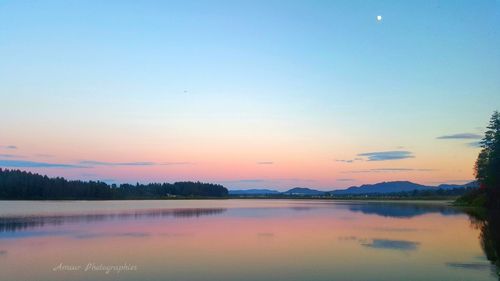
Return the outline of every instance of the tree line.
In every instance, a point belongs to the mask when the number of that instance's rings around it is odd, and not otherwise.
[[[479,208],[468,208],[467,211],[471,217],[473,225],[481,231],[480,237],[481,245],[487,258],[491,263],[496,265],[497,275],[500,281],[500,113],[496,110],[491,117],[484,136],[480,143],[482,149],[477,158],[475,165],[475,176],[481,188],[474,190],[458,199],[457,203],[461,205],[471,206]]]
[[[500,212],[500,113],[496,110],[492,115],[483,139],[480,142],[481,150],[478,156],[474,167],[476,179],[479,184],[480,188],[469,193],[458,199],[457,203],[464,205],[483,207],[491,211]]]
[[[61,177],[51,178],[46,176],[24,171],[4,169],[0,168],[0,200],[103,200],[126,199],[160,199],[180,197],[182,198],[209,197],[226,197],[229,191],[221,185],[208,183],[196,182],[180,182],[170,183],[130,184],[110,185],[101,181],[92,181],[70,180]]]

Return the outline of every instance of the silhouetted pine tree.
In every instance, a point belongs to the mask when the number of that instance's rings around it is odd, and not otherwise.
[[[174,196],[191,197],[224,197],[228,195],[228,190],[221,185],[197,182],[178,182],[173,184],[165,183],[135,184],[137,185],[123,184],[118,186],[115,184],[111,185],[98,181],[89,181],[87,182],[76,180],[69,181],[61,177],[53,178],[18,170],[8,170],[0,168],[0,199],[6,200],[46,200],[69,199],[96,200],[123,199],[160,199]]]

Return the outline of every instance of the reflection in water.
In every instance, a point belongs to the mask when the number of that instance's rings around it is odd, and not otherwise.
[[[211,281],[262,281],[266,280],[309,281],[349,280],[356,281],[404,281],[410,276],[412,280],[446,281],[459,280],[489,281],[496,280],[487,267],[478,265],[489,261],[476,259],[483,254],[477,238],[481,231],[470,227],[467,215],[448,216],[459,212],[445,205],[427,204],[381,203],[315,200],[290,201],[286,200],[254,200],[180,201],[164,202],[128,202],[122,205],[115,205],[111,202],[75,202],[79,209],[72,210],[69,206],[58,210],[59,203],[18,202],[14,213],[10,206],[0,205],[0,277],[0,279],[35,281],[99,280],[104,281],[168,280]],[[85,265],[91,263],[110,265],[127,263],[139,266],[138,270],[117,275],[87,272],[53,272],[53,268],[62,263],[69,265]]]
[[[91,233],[77,234],[72,236],[73,238],[80,239],[94,239],[98,238],[119,237],[125,237],[140,238],[147,237],[151,235],[150,233],[142,232],[126,232],[122,233],[108,233],[110,234],[104,233]]]
[[[38,216],[22,216],[0,217],[0,232],[8,232],[23,231],[29,229],[46,226],[47,225],[60,225],[66,223],[87,223],[112,220],[119,219],[119,220],[134,219],[165,217],[181,217],[185,218],[219,214],[227,210],[224,208],[203,208],[199,209],[161,209],[143,210],[115,213],[89,214],[58,215]]]
[[[361,212],[364,214],[371,214],[378,215],[386,217],[407,218],[411,218],[417,216],[423,215],[429,213],[439,213],[442,215],[454,215],[462,213],[455,208],[451,208],[445,205],[423,204],[392,203],[380,202],[370,202],[368,203],[353,204],[349,205],[349,210],[356,212]]]
[[[447,266],[452,267],[460,268],[471,269],[479,270],[490,269],[492,265],[483,263],[475,262],[477,263],[453,263],[451,262],[446,264]]]
[[[362,246],[374,249],[386,249],[390,250],[409,251],[415,251],[420,246],[420,242],[409,241],[405,240],[381,239],[367,239],[359,238],[356,236],[342,236],[337,239],[343,241],[356,241]]]
[[[385,239],[375,238],[377,239],[369,239],[359,238],[356,236],[342,236],[337,239],[340,241],[355,241],[359,243],[359,245],[369,248],[376,249],[382,249],[404,251],[413,251],[417,250],[421,243],[419,242],[403,240]]]
[[[408,251],[412,251],[417,250],[418,247],[420,243],[411,241],[400,240],[378,239],[373,239],[371,242],[367,243],[362,243],[363,246],[378,249],[388,249],[393,250]]]
[[[450,262],[446,263],[446,265],[450,268],[459,269],[459,270],[463,269],[467,270],[484,271],[488,271],[492,274],[491,275],[495,277],[498,276],[495,265],[487,262],[488,261],[484,261],[480,262],[464,262],[466,263]]]
[[[470,215],[471,223],[475,228],[480,230],[480,239],[482,248],[487,258],[490,262],[496,266],[496,273],[500,280],[500,210],[492,211],[479,211],[471,209],[466,212]]]

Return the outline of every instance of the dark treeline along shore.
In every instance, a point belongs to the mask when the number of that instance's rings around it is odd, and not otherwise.
[[[24,171],[3,169],[0,168],[0,200],[108,200],[141,199],[191,198],[219,198],[228,196],[228,191],[225,187],[216,184],[196,182],[156,183],[131,185],[131,184],[110,185],[100,181],[91,181],[69,180],[60,177],[52,178]]]
[[[456,200],[456,204],[465,207],[466,211],[471,217],[471,221],[473,226],[481,230],[480,238],[482,247],[488,260],[497,267],[497,274],[500,281],[500,113],[496,110],[492,116],[484,136],[480,143],[482,148],[477,158],[475,165],[475,173],[476,179],[479,185],[478,189],[473,190]]]

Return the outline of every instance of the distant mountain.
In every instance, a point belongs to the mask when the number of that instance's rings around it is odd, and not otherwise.
[[[408,181],[393,181],[391,182],[384,182],[373,184],[369,184],[358,186],[353,186],[346,189],[339,190],[335,190],[328,192],[308,188],[296,187],[284,192],[280,192],[275,190],[263,189],[233,190],[229,190],[229,195],[280,195],[315,196],[324,195],[328,193],[334,196],[341,195],[353,195],[376,194],[383,194],[431,190],[429,191],[444,190],[451,190],[465,188],[477,188],[478,184],[474,181],[463,185],[451,184],[443,184],[436,186],[430,186],[418,184]]]
[[[279,194],[280,192],[276,190],[264,189],[250,189],[246,190],[229,190],[229,195],[266,195]]]
[[[463,185],[449,184],[442,184],[438,186],[430,186],[422,185],[407,181],[394,181],[392,182],[385,182],[373,184],[362,185],[358,187],[354,186],[343,190],[334,190],[330,192],[333,195],[349,195],[372,194],[382,194],[404,192],[428,190],[436,190],[440,189],[445,190],[450,190],[462,188],[466,188],[470,187],[474,188],[478,187],[477,182],[471,182]]]
[[[385,182],[373,184],[369,184],[358,186],[360,187],[355,186],[342,190],[334,190],[330,192],[333,195],[361,194],[384,193],[389,193],[404,192],[416,190],[422,190],[431,189],[435,191],[436,187],[427,186],[414,183],[407,181],[394,181],[392,182]]]
[[[283,193],[283,194],[288,195],[321,195],[325,194],[325,191],[321,191],[313,189],[307,188],[296,187],[284,192]]]

